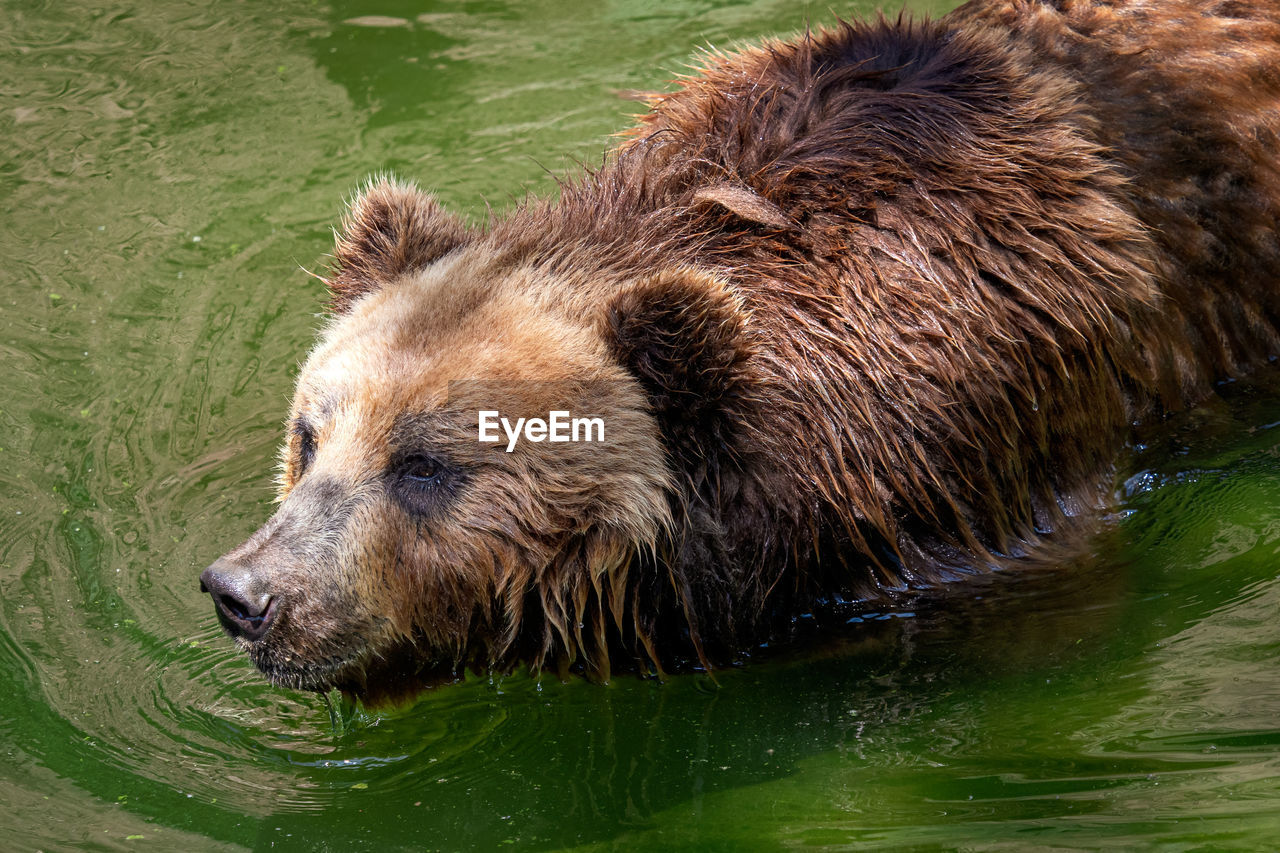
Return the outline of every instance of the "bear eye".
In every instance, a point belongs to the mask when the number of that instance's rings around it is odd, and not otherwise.
[[[315,434],[310,425],[303,421],[298,421],[294,427],[294,431],[298,438],[299,444],[299,477],[305,472],[314,460],[316,452],[316,445]]]
[[[405,457],[393,465],[390,471],[392,497],[403,507],[413,515],[422,518],[435,516],[447,506],[462,480],[461,474],[439,458],[424,454],[414,454]]]
[[[404,480],[417,485],[429,485],[439,480],[444,471],[444,466],[437,460],[431,457],[419,455],[410,457],[401,464],[401,475]]]

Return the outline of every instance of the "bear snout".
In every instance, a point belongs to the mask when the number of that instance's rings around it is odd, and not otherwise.
[[[275,598],[266,587],[265,581],[248,568],[222,558],[216,561],[200,575],[201,591],[211,595],[224,628],[233,636],[252,641],[261,639],[270,629],[277,611]]]

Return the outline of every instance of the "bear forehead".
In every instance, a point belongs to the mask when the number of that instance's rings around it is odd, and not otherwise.
[[[499,276],[453,262],[411,274],[362,298],[349,312],[334,319],[307,360],[298,379],[299,398],[324,399],[332,403],[355,401],[379,402],[395,409],[438,407],[447,397],[449,383],[466,379],[543,383],[564,380],[621,380],[622,369],[613,362],[596,324],[558,310],[545,297],[546,277],[526,271]]]

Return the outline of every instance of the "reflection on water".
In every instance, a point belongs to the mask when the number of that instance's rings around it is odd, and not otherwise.
[[[295,366],[312,339],[321,293],[301,268],[321,266],[343,198],[367,173],[389,167],[438,189],[444,202],[473,217],[524,192],[554,190],[539,162],[559,169],[566,154],[593,161],[635,106],[616,93],[659,86],[682,69],[693,48],[827,19],[826,8],[776,2],[588,3],[304,3],[263,6],[5,4],[0,43],[0,371],[0,693],[0,797],[10,805],[0,825],[14,847],[374,849],[560,847],[972,844],[1262,844],[1276,837],[1280,702],[1277,551],[1280,546],[1280,381],[1271,375],[1144,437],[1148,447],[1123,479],[1126,515],[1070,566],[1000,575],[937,592],[715,675],[595,685],[524,675],[470,681],[426,695],[411,709],[334,724],[319,698],[269,689],[223,637],[195,578],[205,564],[270,514],[272,465]]]

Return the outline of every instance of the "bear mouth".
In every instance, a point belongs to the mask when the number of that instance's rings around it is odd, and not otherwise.
[[[323,694],[335,689],[369,706],[383,705],[402,701],[431,688],[460,681],[465,675],[465,666],[452,660],[423,661],[418,650],[362,650],[349,654],[308,660],[267,647],[262,643],[253,643],[239,640],[251,661],[272,684],[278,687]]]
[[[308,660],[292,655],[286,655],[262,642],[255,642],[239,639],[239,643],[257,669],[273,684],[279,687],[312,692],[325,692],[335,686],[335,681],[340,678],[344,670],[358,665],[356,657],[334,657],[315,660]]]

